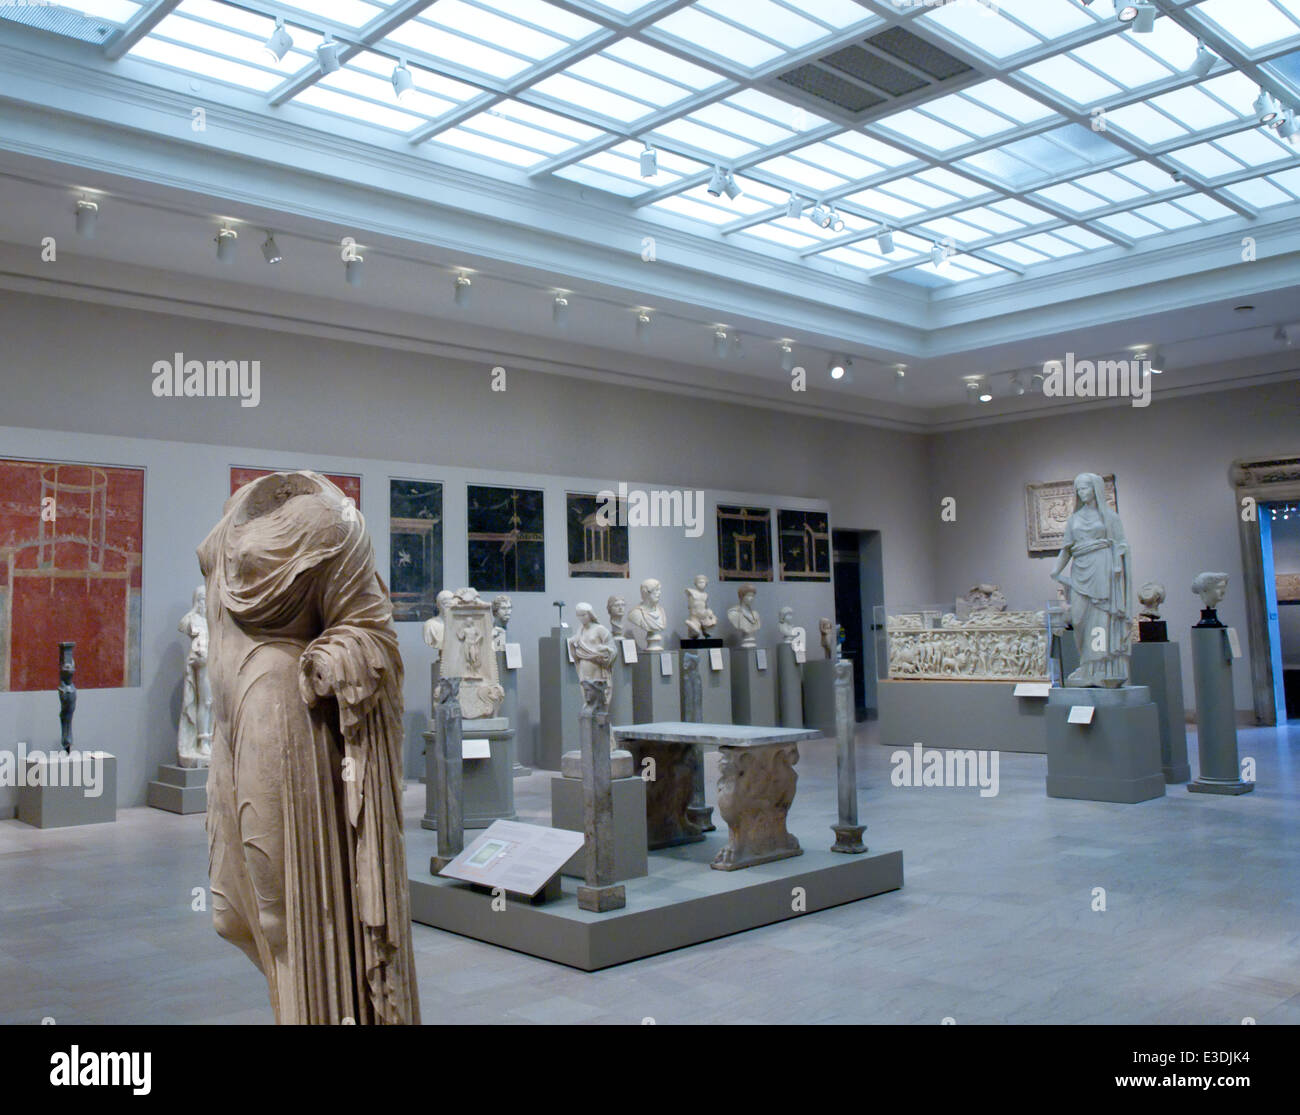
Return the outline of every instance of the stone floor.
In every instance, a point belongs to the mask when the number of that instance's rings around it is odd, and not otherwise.
[[[999,794],[988,798],[969,788],[903,788],[890,784],[890,752],[874,744],[871,725],[859,737],[863,817],[872,849],[904,849],[906,885],[901,891],[595,973],[584,973],[417,925],[413,929],[424,1020],[433,1023],[833,1023],[1216,1023],[1300,1023],[1300,727],[1242,730],[1239,750],[1257,761],[1257,790],[1241,798],[1192,795],[1179,785],[1154,802],[1120,805],[1047,799],[1043,756],[1003,754]],[[181,817],[141,807],[120,811],[117,824],[42,832],[12,820],[0,822],[0,1023],[263,1023],[271,1021],[262,978],[237,950],[216,938],[201,902],[208,863],[202,816]],[[834,820],[834,758],[829,744],[805,745],[794,815],[800,824]],[[538,772],[516,783],[521,819],[546,822],[549,775]],[[412,785],[406,798],[409,824],[418,825],[424,789]],[[1095,910],[1094,888],[1105,888],[1105,911]]]

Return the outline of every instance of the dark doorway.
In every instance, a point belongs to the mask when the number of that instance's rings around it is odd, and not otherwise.
[[[832,538],[836,623],[844,632],[843,654],[853,661],[855,717],[858,722],[876,718],[878,712],[875,640],[872,634],[876,608],[884,603],[880,532],[869,530],[833,530]]]

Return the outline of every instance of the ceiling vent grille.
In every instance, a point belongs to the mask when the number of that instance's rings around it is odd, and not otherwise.
[[[108,40],[117,29],[115,25],[98,19],[88,18],[80,12],[52,4],[22,3],[4,3],[0,0],[0,18],[84,42],[102,43]]]

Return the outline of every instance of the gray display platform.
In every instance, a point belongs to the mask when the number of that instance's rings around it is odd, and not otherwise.
[[[806,661],[802,668],[803,726],[833,736],[835,731],[834,660],[822,658]]]
[[[646,784],[640,776],[611,779],[614,832],[614,883],[647,875]],[[583,786],[581,779],[556,776],[551,780],[551,827],[584,832]],[[584,878],[586,858],[583,847],[562,868],[563,875]]]
[[[569,660],[566,642],[572,634],[572,629],[552,628],[550,635],[538,639],[539,720],[536,750],[532,760],[539,769],[559,772],[563,753],[578,748],[578,717],[582,703],[575,665]]]
[[[798,663],[793,646],[782,642],[774,650],[777,672],[777,699],[778,703],[777,724],[784,727],[803,727],[803,721],[802,666]]]
[[[881,680],[878,684],[879,720],[879,743],[890,748],[909,748],[919,741],[927,746],[954,747],[965,749],[1045,754],[1047,749],[1045,719],[1046,697],[1015,697],[1016,682],[919,681]]]
[[[1159,718],[1148,688],[1141,686],[1126,686],[1118,688],[1052,688],[1046,712],[1048,769],[1045,789],[1049,797],[1113,802],[1130,804],[1165,796],[1165,779],[1161,766]],[[1070,724],[1068,720],[1073,707],[1091,706],[1094,710],[1091,724]]]
[[[701,720],[706,723],[732,723],[732,652],[728,647],[716,648],[702,648],[698,650],[701,687]],[[679,699],[683,710],[687,707],[685,697],[681,693],[680,688],[684,683],[684,671],[679,671]],[[714,649],[721,654],[722,669],[714,669],[711,659]],[[679,652],[677,665],[681,661]]]
[[[681,720],[682,710],[680,688],[681,665],[679,652],[666,650],[654,652],[642,650],[631,668],[633,680],[633,700],[632,723],[676,721]],[[672,672],[666,676],[662,673],[660,660],[664,655],[670,659]],[[621,723],[611,716],[611,725]]]
[[[462,774],[463,826],[466,830],[485,828],[496,820],[515,820],[517,816],[514,801],[514,733],[504,718],[462,721],[462,740],[488,739],[490,756],[482,759],[463,759]],[[434,732],[424,734],[426,749],[426,812],[421,821],[421,827],[431,831],[436,829],[436,787],[432,769]]]
[[[117,757],[105,752],[74,751],[71,755],[56,751],[51,753],[37,752],[27,754],[24,775],[25,784],[17,788],[17,820],[42,829],[114,822],[116,818]],[[87,789],[91,781],[95,781],[96,796],[88,796]]]
[[[762,653],[763,667],[759,666],[760,654],[758,648],[738,648],[732,652],[731,684],[732,688],[731,721],[738,725],[775,726],[779,723],[777,715],[776,666],[774,651],[765,649]]]
[[[160,764],[158,779],[148,784],[146,802],[150,807],[182,815],[205,812],[207,808],[206,788],[209,767],[183,767],[172,764]]]
[[[1188,785],[1188,791],[1233,796],[1253,792],[1254,783],[1241,780],[1232,676],[1232,659],[1227,627],[1196,627],[1191,630],[1194,683],[1197,709],[1199,771],[1197,779]]]
[[[1157,708],[1160,729],[1162,770],[1167,784],[1187,783],[1191,777],[1187,754],[1187,743],[1180,649],[1176,642],[1137,642],[1132,645],[1130,679],[1131,685],[1148,687]]]
[[[904,882],[901,850],[847,857],[819,849],[826,841],[825,826],[806,825],[795,832],[807,850],[803,856],[776,861],[735,872],[713,871],[708,865],[726,843],[714,833],[705,841],[650,853],[648,876],[626,882],[626,907],[603,913],[582,912],[576,905],[577,882],[564,879],[561,899],[540,906],[510,898],[503,911],[493,912],[491,895],[467,885],[422,874],[411,875],[411,912],[417,922],[590,972],[781,921],[808,916],[814,912],[901,888]],[[434,849],[433,837],[418,832],[408,835],[408,864],[424,864]],[[793,910],[792,890],[802,888],[807,911]]]

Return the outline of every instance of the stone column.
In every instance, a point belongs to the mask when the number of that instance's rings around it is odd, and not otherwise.
[[[854,733],[854,712],[852,662],[847,659],[838,659],[835,663],[834,692],[837,750],[838,824],[831,826],[837,838],[830,851],[847,854],[861,854],[868,850],[862,839],[866,826],[858,824],[856,756]]]
[[[612,791],[612,763],[607,702],[609,681],[604,680],[583,681],[582,686],[584,701],[579,717],[579,731],[582,760],[585,850],[585,884],[577,887],[578,908],[594,912],[604,912],[622,908],[626,905],[625,886],[615,883],[615,842]]]
[[[701,675],[701,650],[686,650],[681,653],[683,720],[692,723],[703,723],[703,683]],[[702,832],[716,831],[716,826],[712,820],[712,807],[706,804],[705,789],[704,757],[701,749],[691,748],[687,760],[692,766],[692,797],[687,809],[687,815]]]
[[[458,697],[459,679],[439,678],[435,688],[435,727],[432,733],[424,733],[427,751],[426,778],[430,780],[434,797],[437,852],[431,859],[430,872],[435,875],[464,850],[462,720]]]

